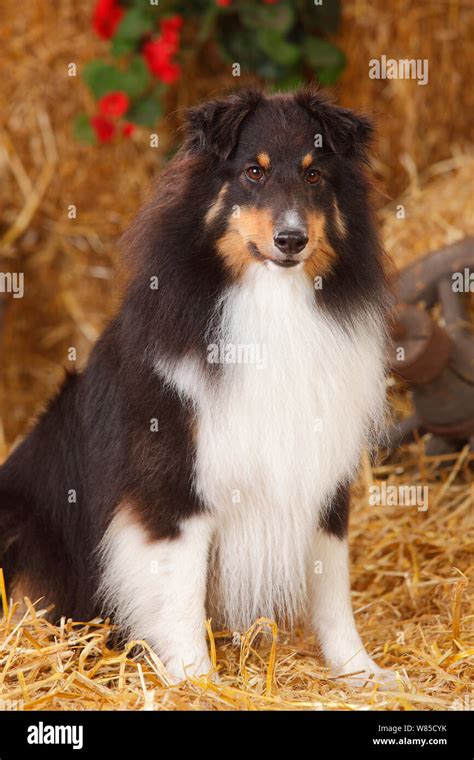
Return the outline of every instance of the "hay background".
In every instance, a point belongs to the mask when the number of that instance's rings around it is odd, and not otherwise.
[[[221,685],[196,682],[167,689],[159,661],[151,652],[112,652],[106,648],[107,624],[66,623],[57,629],[41,619],[41,603],[28,611],[21,626],[8,619],[0,623],[0,708],[11,709],[439,709],[472,709],[473,612],[467,584],[472,570],[472,455],[467,450],[451,459],[425,457],[423,440],[401,449],[390,463],[382,459],[376,468],[366,462],[354,491],[351,533],[353,600],[361,636],[379,663],[398,670],[401,677],[398,693],[379,693],[372,683],[354,691],[328,678],[313,639],[300,632],[290,638],[283,631],[274,645],[267,639],[251,644],[259,629],[274,630],[264,622],[237,644],[215,632]],[[147,196],[185,104],[233,83],[217,66],[211,50],[207,51],[208,70],[197,75],[192,64],[169,102],[174,114],[159,130],[163,150],[149,149],[147,132],[139,132],[132,141],[93,149],[77,145],[71,134],[72,117],[93,105],[80,79],[67,77],[66,67],[103,54],[106,46],[89,30],[90,3],[46,0],[22,4],[5,0],[1,25],[3,78],[0,83],[0,269],[25,272],[25,299],[8,301],[0,360],[0,460],[24,433],[61,380],[69,346],[77,347],[79,368],[85,364],[90,347],[117,306],[121,286],[117,240],[135,210]],[[379,180],[380,217],[387,247],[399,266],[428,251],[474,232],[472,200],[474,162],[469,120],[474,92],[470,82],[472,11],[466,2],[426,2],[343,1],[343,24],[338,39],[350,62],[337,89],[341,103],[375,112],[379,122],[379,141],[375,166]],[[400,483],[430,485],[430,509],[426,513],[404,508],[374,508],[367,505],[367,487],[379,476]],[[411,81],[372,81],[367,77],[367,59],[381,56],[429,58],[430,84],[424,88]],[[397,415],[409,412],[409,399],[403,387],[393,386],[390,394]],[[398,202],[405,204],[406,220],[397,219],[393,210]],[[67,206],[77,204],[78,220],[68,221]]]

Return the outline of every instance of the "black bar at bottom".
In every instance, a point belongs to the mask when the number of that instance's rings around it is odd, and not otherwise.
[[[403,753],[404,758],[428,758],[449,757],[458,760],[473,758],[472,733],[472,711],[437,712],[165,712],[0,712],[0,760],[16,760],[23,757],[62,757],[109,758],[128,750],[134,758],[182,753],[184,749],[204,751],[225,757],[229,749],[243,757],[249,753],[263,753],[266,757],[273,746],[283,751],[286,742],[293,746],[293,757],[300,755],[323,756],[360,751],[362,757],[395,757]]]

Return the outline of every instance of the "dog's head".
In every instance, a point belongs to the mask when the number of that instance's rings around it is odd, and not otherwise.
[[[337,265],[338,243],[342,245],[348,234],[351,214],[357,211],[361,172],[372,130],[369,120],[334,105],[314,88],[306,88],[292,95],[282,94],[266,97],[259,90],[248,89],[222,100],[211,101],[190,110],[188,116],[186,149],[189,154],[206,154],[211,162],[213,177],[218,176],[219,183],[205,215],[205,227],[215,231],[216,249],[228,268],[237,276],[253,263],[284,268],[304,267],[311,277],[328,275]]]

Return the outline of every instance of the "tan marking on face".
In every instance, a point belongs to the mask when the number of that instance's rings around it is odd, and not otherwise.
[[[307,218],[308,242],[308,247],[311,249],[316,248],[317,244],[324,237],[325,231],[325,219],[324,215],[318,212],[309,212]]]
[[[325,227],[326,221],[323,214],[311,212],[308,216],[308,247],[311,252],[304,264],[304,268],[308,275],[313,279],[318,276],[324,276],[330,273],[336,260],[337,254],[329,243],[327,239]]]
[[[336,198],[333,205],[334,211],[335,224],[339,235],[344,238],[346,237],[347,233],[347,228],[345,220],[340,210]]]
[[[312,280],[319,276],[323,277],[330,273],[333,267],[334,262],[336,258],[336,253],[330,244],[326,241],[322,241],[318,246],[317,251],[309,256],[304,263],[305,270]]]
[[[231,218],[226,232],[216,243],[217,251],[235,277],[240,277],[247,266],[258,261],[248,249],[248,243],[253,242],[257,247],[261,255],[268,258],[266,251],[271,246],[273,238],[273,222],[271,212],[266,209],[257,209],[246,207],[240,207],[240,217]]]
[[[257,160],[262,169],[268,170],[270,167],[271,162],[268,153],[264,152],[260,152],[257,156]]]
[[[309,167],[312,164],[313,160],[313,154],[311,153],[307,153],[303,158],[301,162],[302,168],[305,169]]]
[[[229,185],[226,181],[221,188],[216,198],[210,207],[205,217],[205,223],[208,224],[212,223],[223,207],[224,201]]]

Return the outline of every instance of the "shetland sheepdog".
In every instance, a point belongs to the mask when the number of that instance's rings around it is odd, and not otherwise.
[[[110,615],[129,637],[148,640],[174,680],[211,671],[205,628],[206,616],[234,632],[244,630],[260,615],[280,620],[288,629],[297,622],[308,622],[318,636],[326,660],[336,675],[372,674],[382,683],[391,678],[369,658],[357,631],[350,601],[347,534],[350,485],[363,449],[374,443],[384,415],[386,322],[390,302],[383,251],[374,219],[368,155],[373,130],[369,119],[335,105],[311,86],[290,94],[267,95],[254,87],[189,109],[182,146],[161,177],[155,197],[139,215],[126,236],[134,271],[120,310],[93,349],[87,368],[80,374],[70,374],[34,428],[0,469],[0,558],[13,598],[27,594],[53,605],[54,615],[82,619]]]

